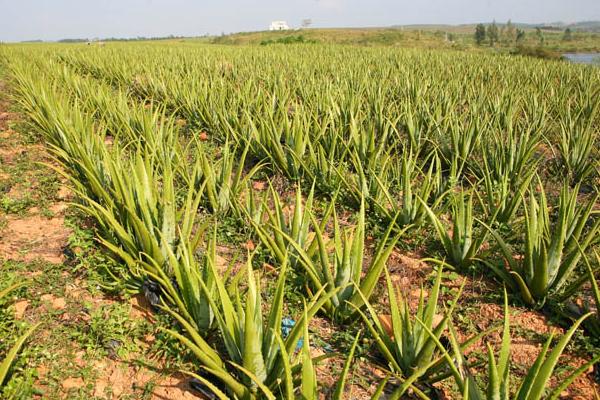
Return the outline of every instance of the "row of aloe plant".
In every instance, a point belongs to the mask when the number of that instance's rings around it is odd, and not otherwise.
[[[475,263],[484,264],[529,306],[541,308],[549,298],[562,303],[591,278],[581,270],[582,261],[590,250],[596,247],[600,240],[600,221],[598,211],[594,209],[598,196],[591,196],[584,205],[578,204],[579,185],[572,189],[566,183],[561,189],[555,210],[549,207],[543,187],[532,185],[529,191],[529,199],[523,220],[523,231],[506,229],[498,225],[497,214],[493,214],[483,221],[474,216],[474,194],[462,191],[454,194],[450,202],[451,224],[444,223],[436,213],[427,207],[428,214],[439,236],[445,258],[443,264],[464,271]],[[484,255],[484,243],[488,243],[488,254],[491,238],[496,242],[500,260],[496,263],[490,254]],[[523,243],[521,250],[511,243]]]
[[[264,71],[272,80],[257,79],[253,63],[237,63],[231,74],[223,74],[223,60],[207,58],[200,61],[186,54],[178,61],[169,63],[168,70],[160,63],[148,59],[141,68],[125,56],[112,53],[110,59],[95,54],[82,57],[61,55],[62,62],[78,70],[106,80],[121,87],[129,88],[145,98],[150,97],[177,110],[186,118],[224,140],[224,136],[232,132],[249,145],[253,156],[269,158],[272,165],[291,177],[297,178],[302,174],[317,174],[324,158],[331,160],[332,155],[351,164],[356,156],[368,170],[369,158],[376,159],[388,148],[401,148],[400,137],[409,139],[410,145],[416,156],[436,148],[452,180],[459,179],[463,173],[479,169],[479,162],[473,162],[473,155],[484,156],[489,148],[510,149],[510,152],[495,153],[496,157],[505,154],[516,156],[513,172],[518,173],[528,166],[518,159],[526,160],[546,136],[552,144],[563,126],[572,126],[575,119],[577,126],[586,126],[585,133],[572,136],[586,141],[576,145],[578,150],[563,146],[551,147],[563,159],[581,153],[580,162],[588,166],[587,171],[594,172],[594,150],[588,145],[594,141],[597,120],[593,92],[581,88],[581,111],[572,119],[560,112],[571,94],[567,86],[560,86],[561,94],[552,99],[540,98],[535,84],[546,86],[542,81],[533,80],[525,85],[517,77],[508,85],[528,92],[521,98],[500,85],[508,83],[505,76],[484,88],[486,94],[500,92],[500,96],[480,96],[475,91],[464,94],[471,100],[466,112],[460,97],[450,95],[452,91],[440,92],[447,87],[413,87],[414,72],[407,72],[408,78],[400,93],[389,89],[399,83],[390,76],[375,82],[364,78],[353,83],[357,88],[340,78],[337,86],[327,85],[328,91],[319,90],[322,86],[318,76],[307,78],[310,83],[299,86],[299,80],[283,80],[278,69]],[[293,71],[300,76],[321,66],[319,62],[292,64]],[[201,71],[206,80],[189,82],[185,79],[167,79],[176,74],[186,76]],[[245,82],[237,96],[231,97],[232,86]],[[336,72],[343,77],[354,72],[349,66]],[[254,62],[265,61],[274,54],[259,54]],[[395,64],[379,66],[381,70],[399,67]],[[334,102],[329,92],[342,95]],[[297,98],[289,94],[293,89],[300,93]],[[236,60],[240,54],[225,52]],[[457,85],[457,81],[451,80],[446,86]],[[350,65],[358,69],[360,60]],[[360,96],[364,97],[363,103],[355,100]],[[494,151],[486,157],[491,162]],[[316,154],[322,154],[321,160],[316,160]],[[543,71],[550,75],[558,71]],[[333,53],[334,60],[341,55]],[[398,115],[393,120],[388,115]]]

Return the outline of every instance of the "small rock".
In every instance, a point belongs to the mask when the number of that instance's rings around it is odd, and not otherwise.
[[[75,353],[74,361],[78,366],[83,367],[86,365],[86,361],[84,359],[86,354],[85,351],[82,350]]]
[[[67,199],[71,196],[71,192],[69,188],[67,186],[61,185],[59,188],[58,192],[57,194],[58,198],[63,200]]]
[[[144,341],[148,344],[154,343],[156,339],[155,335],[151,334],[149,334],[144,337]]]
[[[40,297],[40,299],[41,301],[46,302],[52,302],[54,300],[54,296],[51,294],[45,294]]]
[[[54,213],[56,214],[60,214],[67,210],[68,206],[67,204],[63,203],[57,203],[49,207],[49,210]]]
[[[83,379],[78,377],[79,378],[68,378],[63,381],[61,385],[64,390],[67,390],[74,389],[82,387],[84,383]]]
[[[66,306],[66,302],[64,298],[56,298],[52,303],[52,307],[57,310],[63,310]]]
[[[269,273],[273,274],[277,273],[277,269],[272,266],[271,265],[267,263],[263,263],[263,267],[267,273]]]
[[[217,254],[215,260],[215,265],[219,271],[226,271],[229,265],[229,262],[223,257]]]
[[[40,297],[43,303],[44,302],[50,303],[51,307],[56,310],[61,310],[65,308],[66,306],[66,302],[64,298],[56,298],[54,295],[50,294],[46,294]]]
[[[266,183],[263,181],[254,181],[252,186],[254,190],[261,191],[266,189]]]
[[[37,375],[39,379],[43,379],[48,373],[48,368],[43,365],[39,365],[41,366],[36,367]]]
[[[29,305],[29,301],[26,300],[22,300],[15,303],[14,302],[15,314],[15,319],[19,320],[23,318],[26,311]]]

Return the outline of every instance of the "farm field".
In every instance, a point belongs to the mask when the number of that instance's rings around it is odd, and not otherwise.
[[[2,398],[185,399],[401,399],[599,399],[600,389],[600,146],[600,68],[493,53],[316,44],[229,46],[205,43],[143,42],[87,46],[82,44],[0,45],[0,394]]]

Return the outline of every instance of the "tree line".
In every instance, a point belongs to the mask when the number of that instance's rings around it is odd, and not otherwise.
[[[510,20],[500,28],[495,21],[491,24],[485,25],[481,23],[476,26],[474,37],[476,43],[480,46],[487,44],[493,47],[498,43],[512,44],[516,43],[518,44],[524,40],[526,36],[526,32],[522,29],[517,28]],[[540,27],[536,27],[535,35],[541,47],[545,42],[545,38],[544,33]],[[570,28],[566,28],[562,40],[569,41],[573,39],[573,33]]]

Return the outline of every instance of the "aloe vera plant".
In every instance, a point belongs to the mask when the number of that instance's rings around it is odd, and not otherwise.
[[[216,293],[211,292],[201,281],[201,286],[205,292],[215,316],[216,323],[227,355],[223,357],[205,341],[197,330],[175,311],[170,310],[187,332],[189,338],[171,330],[167,331],[191,349],[200,362],[204,371],[223,384],[234,398],[276,398],[272,395],[296,389],[290,374],[296,375],[302,369],[302,375],[310,374],[310,370],[291,365],[291,357],[301,336],[308,334],[307,324],[314,315],[333,294],[318,293],[305,307],[305,311],[285,339],[278,337],[282,325],[283,313],[283,301],[287,267],[285,263],[281,266],[275,294],[267,317],[263,319],[260,286],[257,282],[252,267],[251,255],[243,272],[246,274],[248,289],[243,301],[238,287],[231,297],[215,266],[209,262],[209,268],[216,285]],[[301,390],[312,391],[311,382]],[[302,381],[310,382],[310,377],[303,377]],[[306,351],[302,358],[308,363]]]
[[[311,215],[312,224],[315,233],[313,241],[314,247],[310,246],[307,251],[290,236],[280,231],[291,246],[295,251],[309,287],[309,295],[325,290],[335,293],[323,305],[323,312],[333,320],[342,321],[346,320],[354,314],[354,309],[362,307],[365,299],[369,299],[375,289],[378,281],[394,248],[404,231],[392,237],[394,226],[393,221],[381,239],[369,264],[365,265],[364,259],[365,241],[365,206],[363,201],[360,210],[356,227],[350,230],[341,230],[335,211],[333,213],[333,239],[328,243],[324,236],[323,228],[325,220],[320,223]],[[331,247],[333,247],[333,258],[329,256]]]
[[[152,162],[139,154],[129,167],[116,160],[107,163],[115,188],[99,201],[86,197],[87,204],[79,205],[87,214],[93,216],[98,222],[103,232],[102,243],[125,262],[134,276],[140,277],[139,261],[145,261],[144,267],[157,265],[166,270],[168,274],[173,273],[167,264],[169,251],[175,252],[178,238],[190,238],[191,247],[196,248],[198,241],[198,235],[192,235],[196,213],[204,186],[190,186],[185,196],[184,208],[179,209],[176,203],[173,173],[169,165],[165,165],[161,174]],[[131,171],[131,175],[125,177],[119,171]],[[156,273],[152,267],[150,272]],[[193,174],[199,174],[197,170]]]
[[[561,380],[559,385],[549,390],[549,382],[552,375],[562,353],[580,325],[588,317],[585,316],[575,322],[571,328],[561,337],[555,345],[551,347],[555,335],[550,336],[542,348],[538,356],[519,385],[515,393],[511,393],[510,374],[510,342],[511,344],[509,313],[506,293],[505,291],[504,318],[504,325],[501,345],[498,358],[496,359],[492,346],[488,344],[488,366],[487,387],[481,388],[470,369],[457,342],[455,329],[451,326],[450,335],[455,363],[450,363],[453,375],[464,400],[482,400],[505,399],[526,400],[557,399],[568,386],[599,360],[600,356],[594,358]]]
[[[252,227],[253,227],[262,223],[266,208],[265,195],[255,190],[251,181],[246,181],[245,186],[240,195],[240,198],[233,202],[232,211],[237,219],[244,222],[248,221]]]
[[[488,174],[497,182],[501,182],[506,175],[513,180],[518,182],[522,179],[530,175],[531,170],[535,169],[538,162],[536,156],[536,152],[541,141],[541,136],[539,127],[544,125],[543,114],[540,110],[528,127],[522,130],[518,130],[512,123],[506,123],[507,132],[501,131],[492,131],[495,133],[482,145],[484,166],[481,169],[481,174]],[[513,188],[518,187],[518,184],[513,184]]]
[[[274,210],[272,211],[266,206],[264,197],[260,210],[264,213],[266,221],[262,221],[262,214],[252,217],[249,211],[243,208],[247,215],[248,220],[252,225],[256,234],[278,263],[282,263],[286,258],[294,269],[299,261],[297,253],[299,249],[313,255],[317,248],[316,237],[310,238],[310,229],[313,217],[314,185],[304,201],[300,186],[296,189],[292,212],[284,212],[284,204],[277,192],[270,185],[270,194]],[[331,214],[334,210],[336,196],[334,195],[327,208],[320,229],[323,230]]]
[[[447,170],[450,187],[457,184],[462,177],[472,156],[478,150],[480,143],[480,137],[482,132],[479,121],[474,119],[466,122],[466,126],[461,126],[458,122],[448,123],[448,132],[445,136],[449,136],[449,140],[444,140],[444,136],[440,139],[439,152]]]
[[[580,302],[573,302],[571,301],[564,305],[564,311],[567,317],[575,320],[580,318],[588,314],[592,315],[583,322],[584,329],[589,333],[592,338],[596,338],[600,337],[600,288],[596,276],[600,267],[600,255],[595,253],[597,262],[595,268],[590,264],[588,258],[584,255],[584,259],[587,272],[586,276],[591,288],[591,297],[579,298]]]
[[[10,369],[12,365],[15,361],[17,357],[19,352],[25,343],[28,339],[35,331],[39,326],[38,324],[32,326],[23,334],[18,338],[14,345],[10,349],[0,364],[0,392],[6,381],[9,375]]]
[[[322,192],[332,195],[337,192],[339,187],[344,184],[344,177],[346,174],[346,169],[344,164],[337,161],[345,158],[345,154],[348,152],[348,148],[340,149],[339,141],[336,135],[330,140],[331,144],[329,144],[330,148],[326,148],[324,144],[319,143],[313,144],[309,142],[308,145],[309,158],[311,161],[306,168],[310,180],[314,181],[317,188]]]
[[[248,152],[248,147],[238,154],[237,148],[231,149],[231,146],[227,140],[222,148],[221,157],[215,162],[210,162],[205,150],[201,144],[197,145],[198,156],[202,172],[200,178],[200,182],[206,182],[206,195],[210,210],[214,213],[227,213],[240,195],[241,191],[252,178],[263,166],[259,163],[244,174],[244,169]]]
[[[504,301],[504,319],[501,346],[498,359],[495,358],[494,352],[491,346],[487,343],[488,355],[488,384],[484,392],[479,386],[475,378],[470,371],[462,351],[457,344],[456,333],[453,326],[450,330],[450,339],[452,346],[455,363],[450,363],[452,373],[465,400],[470,399],[508,399],[510,395],[510,343],[511,339],[510,334],[510,325],[508,304],[506,291],[505,290]]]
[[[451,226],[446,226],[434,212],[431,208],[427,206],[423,200],[419,199],[427,211],[430,219],[437,232],[444,249],[450,265],[455,268],[465,270],[473,264],[480,250],[488,235],[487,229],[478,234],[474,232],[476,228],[473,207],[473,194],[466,194],[464,190],[453,195],[451,201]]]
[[[239,365],[232,363],[233,366],[255,382],[257,387],[256,394],[253,394],[251,390],[243,398],[263,398],[272,400],[276,399],[295,400],[297,391],[299,391],[302,399],[310,399],[317,398],[319,386],[316,376],[314,362],[310,352],[309,333],[306,324],[304,324],[303,335],[303,344],[296,359],[296,363],[292,366],[290,360],[292,357],[287,353],[285,344],[279,332],[274,332],[274,336],[282,354],[283,359],[282,376],[274,390],[259,382],[259,377],[255,375],[249,370]],[[219,399],[230,400],[227,389],[221,388],[214,380],[196,373],[185,371],[183,372],[195,379],[207,388],[210,393]],[[339,381],[343,384],[347,370]],[[237,394],[233,393],[233,398],[236,399],[240,398]]]
[[[414,104],[407,102],[402,110],[404,117],[403,119],[407,138],[407,146],[410,153],[415,155],[418,157],[426,152],[428,145],[428,137],[427,128],[423,118],[420,114],[423,111],[417,110],[419,114],[415,116]],[[417,101],[418,94],[418,90],[415,86],[412,96],[414,100],[412,101]]]
[[[246,140],[256,158],[267,158],[273,166],[291,179],[296,180],[300,178],[303,171],[302,159],[307,151],[309,136],[304,134],[303,130],[308,124],[307,114],[296,112],[290,117],[283,109],[274,110],[272,109],[263,114],[263,120],[258,121],[247,115],[247,123],[251,130],[250,138]]]
[[[379,317],[378,313],[365,297],[364,301],[367,305],[367,313],[357,309],[375,342],[386,363],[382,366],[401,377],[404,383],[403,390],[408,390],[415,381],[433,379],[434,373],[443,361],[442,353],[438,351],[436,342],[446,330],[453,311],[462,289],[458,293],[453,302],[451,307],[441,315],[437,314],[440,289],[443,274],[441,266],[437,273],[435,283],[431,290],[426,305],[424,299],[424,294],[422,290],[417,310],[412,314],[404,297],[396,290],[386,269],[387,291],[390,305],[391,323],[391,329],[386,329]]]
[[[567,108],[564,122],[561,122],[560,131],[560,136],[557,142],[559,162],[568,178],[574,184],[583,182],[586,178],[594,174],[596,170],[594,163],[594,150],[596,149],[597,135],[594,131],[593,121],[599,104],[597,103],[580,108],[573,117],[570,109]]]
[[[390,180],[399,182],[398,193],[391,192],[391,185],[377,177],[375,177],[383,193],[381,201],[375,204],[375,209],[384,215],[389,222],[396,216],[396,221],[400,226],[419,225],[428,215],[426,207],[418,198],[429,201],[433,198],[434,203],[432,207],[436,207],[443,197],[440,191],[441,173],[439,161],[433,153],[428,157],[429,165],[424,172],[413,152],[403,153],[402,159],[391,165],[392,170]]]
[[[523,198],[535,174],[535,168],[532,168],[521,175],[506,174],[498,176],[492,172],[488,163],[487,157],[484,152],[483,159],[483,180],[484,194],[481,195],[483,204],[486,208],[486,212],[489,216],[493,216],[493,220],[503,224],[507,224],[513,219],[523,203]]]
[[[180,242],[175,250],[167,247],[167,264],[170,268],[171,274],[166,269],[155,263],[145,271],[153,280],[159,284],[161,291],[161,304],[175,306],[179,314],[185,317],[186,321],[195,327],[204,336],[212,327],[214,320],[214,314],[209,298],[216,295],[216,282],[210,266],[216,264],[216,227],[199,262],[196,250],[190,242],[189,238]],[[230,268],[221,272],[226,280],[229,276]],[[198,228],[200,235],[206,228],[206,224]]]
[[[593,270],[590,265],[586,262],[587,271],[592,290],[592,296],[595,307],[595,311],[591,317],[584,321],[584,325],[588,332],[589,332],[596,337],[600,337],[600,286],[596,278],[596,273],[597,269]],[[593,312],[593,308],[589,302],[584,303],[584,313],[588,313]],[[597,264],[600,265],[600,256],[596,253]]]
[[[525,252],[517,258],[509,246],[497,231],[484,224],[490,231],[498,243],[500,251],[504,258],[505,266],[498,266],[486,261],[485,264],[514,291],[520,294],[525,303],[531,306],[542,306],[548,297],[563,299],[569,296],[586,281],[574,275],[583,252],[598,242],[600,229],[600,219],[591,219],[598,213],[594,210],[595,198],[590,199],[587,205],[581,207],[577,206],[578,185],[572,191],[566,184],[562,189],[558,201],[556,222],[551,223],[551,212],[548,207],[545,192],[541,189],[537,200],[533,188],[530,197],[528,210],[525,216]],[[591,226],[587,227],[590,220]]]

